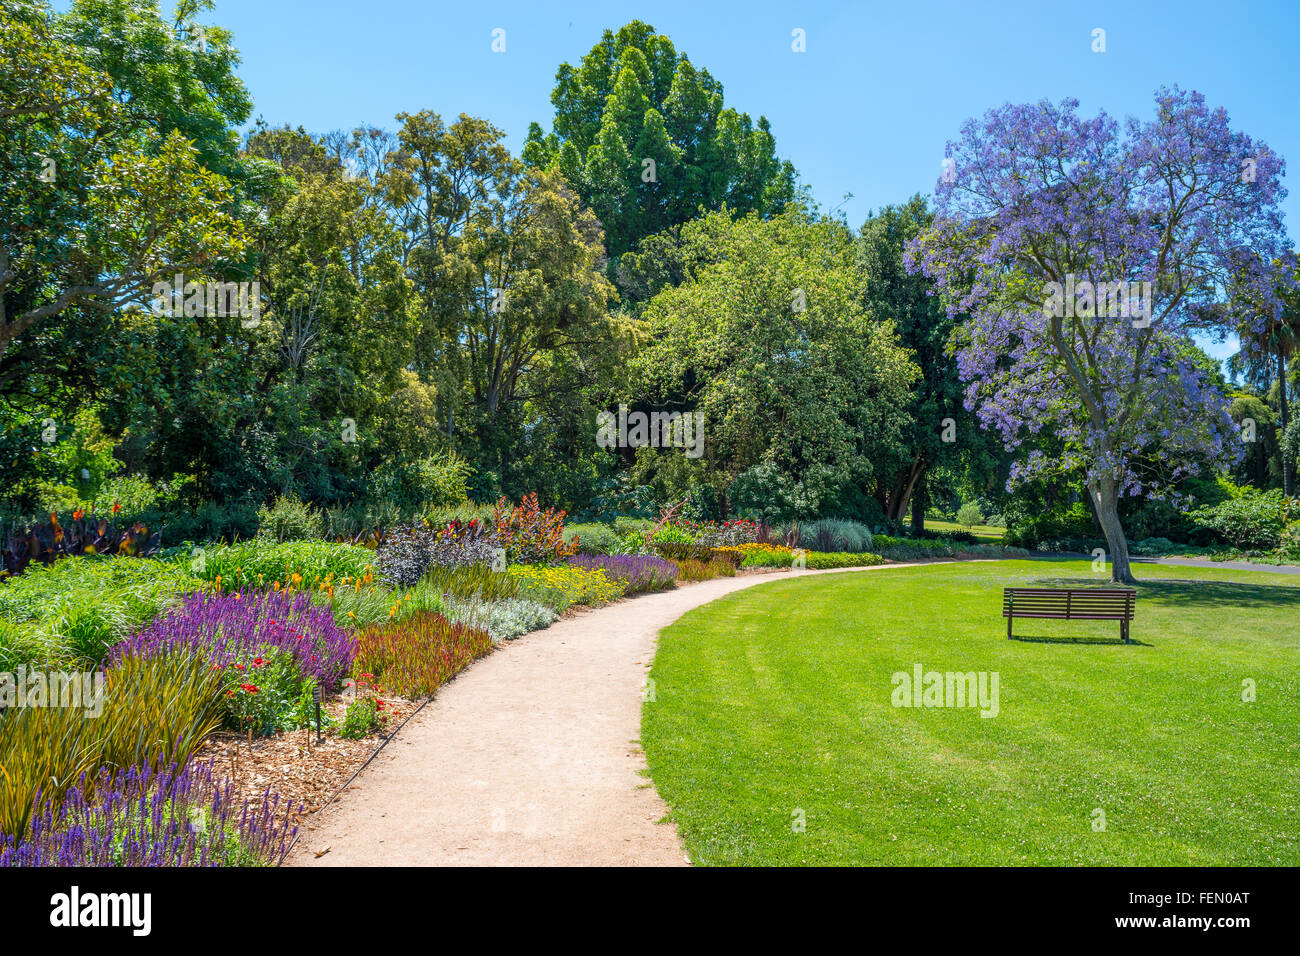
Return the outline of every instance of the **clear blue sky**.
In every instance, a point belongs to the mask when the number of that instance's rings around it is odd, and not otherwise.
[[[945,144],[963,120],[1002,103],[1078,97],[1083,111],[1149,117],[1156,87],[1177,83],[1228,109],[1233,125],[1263,140],[1290,160],[1287,226],[1294,239],[1300,230],[1300,0],[1020,2],[773,2],[762,0],[567,3],[552,13],[541,3],[430,2],[426,0],[220,0],[202,20],[231,28],[244,61],[238,70],[253,96],[256,116],[321,132],[367,122],[392,128],[396,112],[432,109],[449,117],[464,112],[487,118],[506,131],[511,148],[519,151],[531,120],[550,126],[549,96],[558,64],[579,61],[605,30],[638,18],[650,23],[724,85],[728,106],[770,119],[780,155],[791,160],[824,208],[836,207],[848,191],[855,196],[842,207],[855,228],[873,208],[933,190]],[[807,53],[791,52],[791,30],[806,30]],[[492,29],[506,29],[506,53],[491,52]],[[1092,53],[1092,30],[1106,30],[1106,53]]]

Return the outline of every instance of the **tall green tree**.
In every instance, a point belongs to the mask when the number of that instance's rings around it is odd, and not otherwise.
[[[80,307],[112,310],[139,300],[156,279],[173,271],[187,271],[196,279],[241,256],[246,238],[233,210],[229,181],[204,165],[202,151],[182,131],[162,121],[108,72],[102,50],[117,42],[112,20],[84,44],[76,42],[83,19],[102,8],[106,13],[129,8],[140,19],[157,13],[143,4],[75,4],[73,12],[59,19],[42,6],[24,5],[0,10],[0,173],[0,362],[19,337]],[[176,43],[167,52],[182,60],[189,55]]]
[[[1300,253],[1291,252],[1288,257],[1289,282],[1277,289],[1277,302],[1263,303],[1248,291],[1236,302],[1245,315],[1238,330],[1242,348],[1229,359],[1229,368],[1236,374],[1244,374],[1277,408],[1277,440],[1285,433],[1291,422],[1290,400],[1291,374],[1294,370],[1293,358],[1300,350]],[[1293,466],[1285,454],[1274,455],[1284,492],[1292,494]]]
[[[906,400],[906,420],[897,449],[901,457],[877,462],[875,496],[888,520],[902,522],[911,503],[913,530],[922,531],[926,500],[926,475],[938,463],[971,479],[996,472],[999,448],[963,404],[963,387],[948,343],[956,321],[933,293],[933,283],[923,275],[909,274],[904,263],[905,244],[926,232],[934,218],[920,194],[901,205],[891,205],[871,214],[862,227],[857,244],[856,262],[861,275],[862,301],[874,319],[892,321],[903,347],[909,349],[922,374]]]
[[[561,64],[552,97],[556,112],[552,131],[545,134],[538,123],[531,124],[523,156],[532,165],[558,168],[603,223],[610,257],[620,257],[644,237],[693,218],[701,206],[710,211],[725,205],[739,214],[773,215],[795,196],[795,171],[791,164],[776,157],[774,137],[765,116],[754,122],[749,115],[724,106],[722,85],[647,23],[633,20],[615,33],[607,30],[578,66]]]
[[[877,481],[876,460],[896,460],[906,418],[908,391],[918,374],[889,321],[874,321],[861,302],[853,236],[839,223],[792,208],[766,222],[755,213],[734,219],[724,209],[681,227],[688,279],[658,291],[643,314],[648,341],[633,364],[643,400],[653,406],[704,413],[703,470],[728,481],[749,473],[742,486],[770,483],[790,499],[789,511],[799,518],[846,511],[845,504]]]

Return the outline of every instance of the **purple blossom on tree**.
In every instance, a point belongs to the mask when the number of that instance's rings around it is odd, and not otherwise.
[[[959,139],[947,147],[956,174],[938,183],[933,229],[908,246],[908,268],[931,277],[951,314],[965,317],[954,340],[968,407],[1013,450],[1043,432],[1061,438],[1066,453],[1052,458],[1034,449],[1013,468],[1011,482],[1052,471],[1083,475],[1110,549],[1114,581],[1132,582],[1127,545],[1117,506],[1123,495],[1167,495],[1171,483],[1203,466],[1223,467],[1241,456],[1240,439],[1191,335],[1231,330],[1242,321],[1227,306],[1244,292],[1280,310],[1275,268],[1285,244],[1281,213],[1283,160],[1265,145],[1229,128],[1226,111],[1208,109],[1201,94],[1176,88],[1157,91],[1155,120],[1117,122],[1103,112],[1091,120],[1077,115],[1077,101],[1002,106],[962,125]]]

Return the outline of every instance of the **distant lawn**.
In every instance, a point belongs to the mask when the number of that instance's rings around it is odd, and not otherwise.
[[[662,633],[652,673],[656,698],[643,706],[643,739],[652,776],[696,864],[1057,865],[1300,865],[1300,734],[1300,580],[1259,572],[1143,566],[1132,647],[1121,645],[1116,624],[1017,620],[1018,640],[1006,640],[1000,589],[1009,584],[1105,583],[1085,561],[1060,560],[932,565],[780,580],[737,593],[691,612]],[[893,707],[891,674],[924,670],[999,673],[999,714],[983,719],[977,709]],[[1256,702],[1242,702],[1243,679],[1255,681]],[[792,832],[797,810],[804,814],[806,833]],[[1105,831],[1094,831],[1095,810],[1105,812]]]
[[[986,543],[1000,543],[1006,529],[989,525],[974,525],[969,529],[955,522],[938,519],[926,518],[923,525],[927,531],[951,532],[958,531],[972,533],[979,541]]]

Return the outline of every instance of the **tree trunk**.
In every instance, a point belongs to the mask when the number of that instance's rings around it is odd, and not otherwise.
[[[1136,584],[1136,579],[1132,576],[1126,538],[1118,514],[1118,489],[1114,477],[1107,475],[1095,480],[1089,479],[1088,484],[1089,492],[1093,497],[1095,511],[1107,541],[1113,583]]]
[[[893,491],[887,495],[885,510],[886,517],[892,522],[902,523],[912,496],[915,485],[924,473],[926,464],[923,458],[916,458],[905,472],[900,473],[893,487]]]
[[[1289,405],[1287,393],[1288,382],[1287,377],[1286,358],[1284,352],[1279,351],[1278,355],[1279,373],[1279,399],[1280,421],[1281,428],[1280,435],[1285,434],[1289,420]],[[1291,469],[1289,460],[1286,454],[1282,452],[1281,457],[1283,492],[1289,497],[1292,493]]]
[[[911,523],[913,535],[918,538],[922,537],[924,529],[924,522],[925,512],[928,506],[928,496],[927,477],[923,474],[918,480],[915,486],[912,499],[912,508]]]

